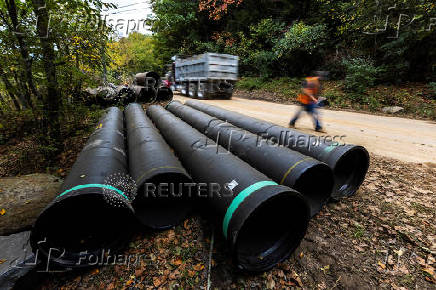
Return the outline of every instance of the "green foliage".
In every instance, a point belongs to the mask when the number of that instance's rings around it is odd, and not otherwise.
[[[5,143],[13,139],[21,139],[28,136],[35,136],[41,139],[47,138],[46,132],[41,121],[41,112],[34,110],[26,109],[28,110],[16,111],[10,110],[4,113],[3,118],[9,122],[2,122],[0,128],[0,143]],[[93,130],[94,126],[102,115],[102,109],[95,106],[90,107],[80,104],[72,104],[65,102],[62,107],[60,121],[62,125],[61,135],[60,137],[64,139],[69,137],[78,135],[77,132],[84,132],[89,133],[89,129]]]
[[[241,32],[239,35],[240,40],[235,46],[236,53],[241,56],[241,63],[243,68],[245,68],[246,72],[255,75],[259,75],[263,77],[270,77],[276,74],[278,62],[277,56],[272,50],[275,45],[281,36],[285,27],[284,23],[275,21],[271,19],[263,19],[258,23],[249,27],[249,32],[246,36]]]
[[[262,78],[254,77],[244,77],[237,83],[237,87],[238,89],[249,90],[249,91],[262,89],[265,83],[263,79]]]
[[[62,134],[63,138],[86,135],[93,132],[95,129],[95,125],[103,115],[104,110],[95,105],[90,106],[86,106],[81,104],[64,104],[63,109],[63,113],[61,119],[62,125]]]
[[[334,44],[346,48],[349,55],[371,55],[377,64],[386,68],[385,74],[379,76],[381,80],[393,83],[401,83],[412,80],[423,80],[429,77],[433,70],[432,66],[436,60],[436,51],[432,48],[436,47],[435,27],[431,25],[436,14],[434,0],[415,0],[399,1],[393,0],[379,1],[375,0],[365,1],[331,0],[317,0],[318,8],[318,21],[327,24],[335,36]]]
[[[344,85],[346,91],[354,93],[357,98],[361,98],[358,96],[366,92],[368,88],[373,87],[376,83],[377,78],[379,74],[382,70],[374,65],[373,61],[363,58],[352,58],[343,60],[343,64],[345,68],[346,75]]]
[[[116,83],[126,83],[132,75],[141,72],[150,71],[163,72],[163,66],[159,58],[155,56],[156,50],[156,40],[151,36],[145,35],[135,32],[126,37],[114,42],[108,43],[108,54],[111,61],[109,67],[109,81]]]
[[[155,55],[159,58],[159,63],[168,63],[173,56],[183,51],[187,52],[196,50],[196,44],[208,41],[207,36],[210,35],[209,25],[206,21],[208,17],[202,17],[198,11],[198,2],[187,0],[152,0],[151,2],[154,15],[147,21],[154,33],[154,37],[156,41],[156,51]]]
[[[238,41],[222,42],[228,45],[220,48],[220,51],[236,54],[240,56],[241,71],[243,75],[251,75],[264,77],[264,78],[283,75],[298,75],[304,72],[308,72],[313,69],[323,46],[327,35],[326,27],[323,25],[318,25],[312,26],[301,23],[293,24],[286,32],[284,23],[270,19],[262,19],[259,23],[250,26],[248,33],[239,32],[236,36],[230,35],[229,39],[235,38]]]
[[[250,33],[249,34],[251,41],[256,48],[263,49],[272,49],[276,45],[277,41],[281,38],[286,27],[285,23],[278,21],[276,21],[271,18],[266,18],[268,19],[263,19],[255,25],[251,25],[249,28]]]
[[[299,22],[292,25],[289,30],[285,33],[282,39],[280,39],[274,48],[275,53],[280,57],[291,54],[297,50],[303,51],[309,54],[313,54],[323,47],[327,38],[327,33],[326,26],[323,24],[314,25],[314,26],[307,25],[301,22]]]
[[[40,124],[34,121],[34,116],[31,109],[26,110],[18,111],[9,110],[5,112],[3,116],[2,115],[2,120],[9,120],[6,122],[2,121],[2,125],[0,127],[0,143],[5,143],[14,138],[18,138],[19,139],[29,135],[37,130],[40,131]]]
[[[382,62],[384,65],[386,73],[383,78],[394,83],[400,83],[406,80],[408,76],[407,75],[411,68],[411,62],[407,55],[412,46],[412,44],[416,42],[416,34],[412,32],[406,32],[401,34],[398,38],[386,43],[379,48],[382,53]]]
[[[253,71],[254,70],[259,75],[265,78],[271,77],[273,75],[275,66],[274,67],[274,63],[276,60],[276,56],[273,52],[269,51],[260,50],[253,53],[243,60],[244,63],[247,64],[251,65]]]
[[[41,1],[43,9],[33,5],[34,1],[11,1],[7,3],[15,3],[16,7],[9,5],[4,1],[0,3],[1,14],[0,21],[1,30],[0,35],[0,61],[3,65],[0,69],[0,93],[5,96],[5,103],[12,105],[16,109],[35,109],[34,116],[38,116],[37,110],[50,108],[54,111],[60,111],[56,104],[62,103],[64,99],[71,99],[74,95],[79,94],[84,87],[100,84],[103,80],[103,72],[107,61],[106,46],[111,30],[100,22],[102,9],[114,6],[111,4],[105,4],[99,0],[59,0],[55,1]],[[40,37],[36,24],[37,12],[45,9],[50,19],[48,37]],[[55,77],[48,78],[47,66],[50,66],[50,70],[55,71]],[[44,122],[50,127],[56,122],[48,122]],[[17,16],[14,22],[14,11]]]
[[[301,91],[301,84],[302,80],[298,78],[291,78],[287,77],[275,78],[249,77],[243,77],[237,84],[237,89],[248,90],[261,90],[276,93],[286,97],[290,99],[296,99],[297,94]]]
[[[430,82],[428,85],[432,92],[433,96],[435,96],[436,98],[436,82]]]

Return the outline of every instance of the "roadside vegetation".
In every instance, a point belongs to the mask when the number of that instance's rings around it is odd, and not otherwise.
[[[153,57],[154,39],[150,36],[134,33],[123,39],[118,38],[113,28],[106,26],[102,19],[103,9],[114,8],[115,6],[99,0],[85,0],[63,1],[39,0],[25,1],[7,0],[0,3],[0,94],[0,177],[39,172],[61,173],[69,168],[66,155],[74,160],[84,141],[88,137],[104,108],[97,106],[90,106],[84,89],[105,85],[111,82],[117,84],[128,82],[132,75],[141,71],[162,70],[162,65]]]
[[[328,99],[331,108],[364,111],[371,113],[384,114],[387,107],[399,107],[404,109],[395,114],[414,118],[418,118],[436,120],[436,92],[430,85],[426,85],[422,83],[407,83],[399,85],[385,85],[381,84],[366,89],[359,94],[347,91],[346,86],[347,80],[331,80],[323,82],[323,91],[322,96]],[[281,103],[296,103],[296,96],[301,90],[301,86],[302,78],[280,78],[268,79],[256,77],[244,77],[237,83],[237,91],[235,95],[239,97],[269,101]]]

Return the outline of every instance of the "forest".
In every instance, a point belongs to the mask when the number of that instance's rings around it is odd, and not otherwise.
[[[304,1],[254,1],[250,0],[226,1],[165,1],[153,1],[153,9],[155,16],[151,21],[158,53],[165,62],[173,54],[193,54],[208,51],[215,51],[239,55],[241,59],[242,75],[267,77],[280,76],[296,76],[309,73],[313,69],[330,70],[335,78],[343,78],[346,74],[356,70],[367,77],[369,86],[376,82],[399,83],[409,81],[434,81],[435,51],[435,5],[433,1],[330,1],[326,0]]]

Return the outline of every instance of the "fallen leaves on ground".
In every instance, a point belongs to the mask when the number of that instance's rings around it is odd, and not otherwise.
[[[100,270],[98,269],[94,269],[91,273],[91,275],[96,275],[100,273]]]
[[[158,287],[162,284],[162,280],[161,279],[157,277],[153,277],[153,283],[154,287]]]
[[[194,266],[193,269],[198,272],[203,270],[205,267],[203,264],[198,264]]]
[[[181,259],[177,259],[173,261],[172,264],[176,266],[180,266],[183,262]]]

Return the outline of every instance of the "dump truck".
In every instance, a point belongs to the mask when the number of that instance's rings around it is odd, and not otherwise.
[[[231,99],[233,94],[234,87],[238,79],[238,67],[239,57],[226,54],[207,53],[188,57],[182,57],[178,56],[173,58],[174,62],[170,73],[169,73],[173,88],[188,97],[202,99],[211,99],[218,98]]]

